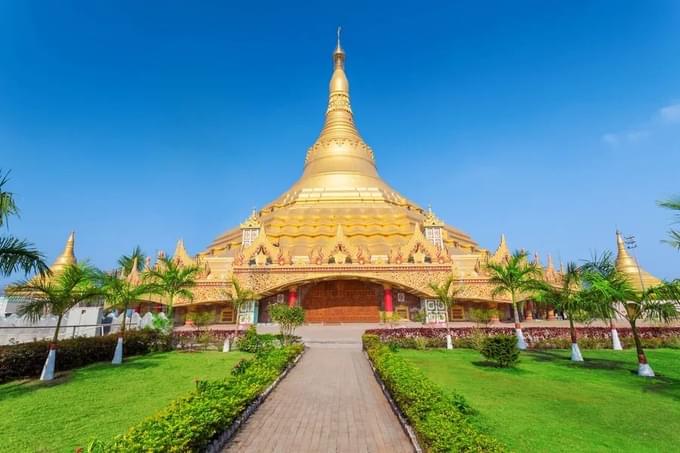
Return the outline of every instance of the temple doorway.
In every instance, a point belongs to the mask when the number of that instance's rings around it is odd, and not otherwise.
[[[356,280],[335,280],[333,281],[324,281],[311,284],[305,291],[301,302],[305,312],[305,321],[309,323],[375,323],[380,321],[380,307],[383,291],[382,287],[378,284]]]

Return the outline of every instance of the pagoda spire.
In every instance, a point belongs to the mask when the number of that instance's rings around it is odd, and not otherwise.
[[[341,44],[340,37],[340,28],[338,28],[336,45],[332,54],[333,70],[329,85],[329,95],[324,124],[319,136],[308,152],[303,177],[337,175],[341,173],[361,175],[365,177],[378,178],[373,153],[369,146],[365,143],[355,125],[350,99],[349,83],[345,70],[346,53]]]
[[[74,253],[75,233],[73,230],[69,235],[66,243],[64,248],[62,252],[56,259],[50,268],[53,273],[57,273],[64,269],[67,266],[72,265],[78,263]]]

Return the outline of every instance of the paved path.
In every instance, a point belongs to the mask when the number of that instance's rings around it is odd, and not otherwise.
[[[413,452],[412,446],[373,376],[368,363],[356,342],[350,340],[341,342],[335,348],[331,343],[312,344],[300,361],[251,417],[227,446],[223,452],[271,452],[292,453],[313,452],[317,453],[334,452],[358,453],[363,452]]]

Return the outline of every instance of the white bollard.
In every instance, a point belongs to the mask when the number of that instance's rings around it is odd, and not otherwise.
[[[222,352],[230,352],[230,342],[229,338],[225,338],[223,346],[223,348]]]
[[[576,343],[572,343],[571,348],[571,360],[573,361],[582,362],[584,361],[578,344]]]
[[[621,344],[617,330],[618,329],[612,329],[611,332],[612,340],[613,350],[623,350],[623,348]]]
[[[54,375],[56,360],[56,345],[50,345],[50,349],[41,374],[40,379],[42,381],[48,381],[54,379]]]
[[[516,331],[517,341],[517,345],[520,350],[523,350],[527,349],[527,344],[524,338],[521,328],[516,328],[515,331]]]
[[[117,365],[122,364],[123,358],[123,337],[119,336],[117,340],[116,348],[115,349],[113,358],[111,363],[115,365]]]
[[[446,335],[447,349],[451,350],[452,348],[453,350],[452,339],[451,335]]]
[[[648,377],[653,377],[656,375],[655,374],[652,369],[648,363],[643,363],[645,364],[640,363],[642,364],[639,364],[638,373],[639,376]]]

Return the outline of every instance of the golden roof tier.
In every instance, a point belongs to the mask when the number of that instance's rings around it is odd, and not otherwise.
[[[617,270],[626,276],[630,284],[637,290],[646,289],[661,283],[660,279],[659,279],[640,267],[636,260],[628,253],[624,240],[621,233],[617,230],[616,234],[617,248],[617,257],[615,263]]]
[[[215,256],[236,256],[239,250],[249,246],[257,235],[260,225],[265,227],[269,239],[286,254],[293,256],[310,256],[315,248],[322,247],[335,237],[339,226],[355,247],[360,247],[369,255],[389,256],[411,240],[416,226],[441,226],[441,245],[449,255],[479,252],[477,243],[465,233],[440,221],[431,211],[427,211],[404,197],[388,185],[378,174],[373,151],[364,141],[356,127],[350,101],[349,84],[345,71],[346,55],[338,40],[333,56],[333,71],[329,86],[329,96],[324,125],[319,136],[307,152],[302,175],[285,193],[246,220],[244,224],[217,237],[204,254]],[[249,231],[248,235],[241,234],[245,229]]]

